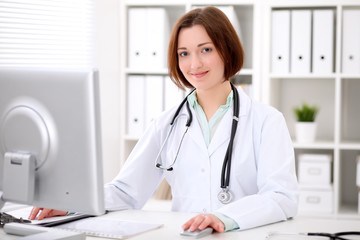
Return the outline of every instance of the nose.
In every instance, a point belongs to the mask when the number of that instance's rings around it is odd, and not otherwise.
[[[201,68],[203,65],[201,57],[196,54],[193,54],[191,60],[191,69],[195,70]]]

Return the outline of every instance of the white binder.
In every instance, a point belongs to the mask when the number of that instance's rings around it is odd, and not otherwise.
[[[147,35],[146,28],[146,22],[147,10],[144,8],[129,8],[128,15],[128,68],[140,69],[145,67],[146,61],[146,52],[147,44],[146,33]]]
[[[166,10],[165,8],[147,8],[146,32],[147,50],[146,49],[147,65],[145,65],[149,68],[161,69],[166,67],[167,63],[167,50],[170,33],[169,35],[169,22]]]
[[[333,62],[334,56],[333,52],[334,46],[334,10],[313,10],[313,48],[312,61],[313,67],[312,69],[313,73],[317,73],[328,74],[333,72],[334,60]]]
[[[132,69],[161,69],[166,67],[167,52],[167,48],[169,37],[169,22],[166,9],[164,8],[129,8],[128,15],[129,13],[128,34],[129,34],[128,41],[128,67]]]
[[[221,11],[225,13],[225,14],[228,18],[236,31],[241,41],[243,40],[243,36],[242,35],[240,23],[234,8],[233,6],[218,6],[217,8],[221,10]]]
[[[155,76],[150,75],[152,76],[146,76],[145,81],[146,81],[145,100],[145,117],[146,121],[145,126],[146,128],[163,110],[163,76]]]
[[[292,10],[291,15],[291,67],[290,69],[291,73],[295,73],[302,74],[310,73],[311,55],[311,10]]]
[[[360,22],[360,9],[343,9],[343,25],[342,54],[342,73],[359,74],[360,72],[360,30],[359,26]]]
[[[290,47],[290,10],[273,10],[272,13],[272,25],[271,48],[272,51],[271,56],[271,68],[273,73],[289,73]]]
[[[167,110],[175,106],[181,105],[180,104],[184,97],[184,91],[183,91],[176,86],[171,80],[170,77],[164,77],[164,84],[165,88],[164,99],[165,102],[164,103],[165,110]]]
[[[356,160],[357,164],[356,162],[357,165],[356,170],[357,168],[356,173],[356,185],[360,188],[360,155],[358,155]],[[360,191],[360,189],[358,190]],[[359,200],[360,202],[360,199]]]
[[[140,75],[129,75],[128,78],[128,86],[127,111],[128,113],[127,118],[127,122],[128,126],[127,131],[128,135],[135,137],[140,137],[144,131],[145,125],[145,77]]]

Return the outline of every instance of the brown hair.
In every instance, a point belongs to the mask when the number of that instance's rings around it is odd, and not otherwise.
[[[224,63],[224,75],[225,79],[228,79],[236,74],[242,68],[244,61],[244,51],[236,32],[229,20],[222,11],[215,7],[208,7],[204,8],[198,8],[191,11],[182,16],[176,23],[172,31],[169,43],[168,54],[168,63],[169,75],[172,81],[180,88],[184,90],[184,87],[194,88],[187,80],[182,73],[179,67],[177,50],[178,46],[178,37],[181,29],[191,27],[197,25],[202,25],[206,31],[213,43]]]

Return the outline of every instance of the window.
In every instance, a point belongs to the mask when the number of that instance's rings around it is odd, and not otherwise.
[[[0,66],[3,67],[51,67],[68,68],[89,67],[93,66],[94,58],[94,15],[94,0],[0,0]]]

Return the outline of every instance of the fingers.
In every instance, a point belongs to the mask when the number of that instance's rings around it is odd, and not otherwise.
[[[33,207],[28,218],[30,220],[34,220],[39,212],[39,211],[43,209],[38,207]]]
[[[38,217],[38,220],[41,220],[47,217],[49,217],[49,213],[54,210],[45,208],[43,209],[42,210]]]
[[[208,227],[210,227],[219,232],[223,232],[225,228],[225,227],[222,221],[214,215],[212,214],[200,214],[192,218],[188,221],[182,226],[184,230],[189,229],[191,230],[189,231],[194,231],[197,229],[202,230]]]
[[[39,220],[43,220],[41,219],[57,216],[63,216],[67,214],[67,212],[65,211],[50,209],[45,208],[33,207],[28,218],[30,220],[35,220],[37,215],[39,214],[38,219]],[[39,213],[40,211],[40,215]]]
[[[47,217],[62,216],[66,215],[68,213],[65,211],[57,210],[53,210],[49,212]]]

